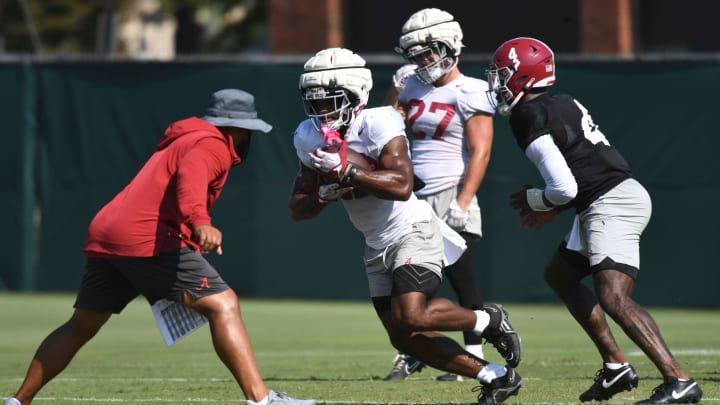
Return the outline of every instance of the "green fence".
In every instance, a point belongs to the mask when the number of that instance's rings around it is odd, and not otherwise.
[[[367,299],[367,288],[361,258],[364,244],[339,205],[328,207],[321,217],[297,224],[290,220],[286,204],[298,163],[292,147],[292,130],[304,117],[297,87],[301,63],[276,64],[227,62],[162,63],[136,62],[7,62],[0,65],[0,117],[3,124],[1,207],[7,218],[1,242],[4,259],[0,265],[0,289],[35,291],[71,291],[76,288],[84,270],[83,244],[87,225],[96,211],[127,183],[154,149],[157,140],[170,122],[192,115],[201,115],[214,89],[236,86],[254,93],[261,116],[275,126],[270,135],[256,134],[248,162],[232,171],[227,185],[211,215],[224,235],[224,256],[209,258],[238,293],[246,296],[333,299]],[[611,142],[621,150],[653,197],[653,218],[642,241],[642,268],[635,294],[640,302],[651,305],[716,307],[720,279],[716,262],[708,255],[719,247],[719,219],[714,210],[720,203],[720,162],[715,156],[720,144],[713,116],[715,94],[719,91],[720,64],[714,63],[567,62],[559,64],[556,91],[572,93],[586,105]],[[485,238],[477,244],[477,274],[487,298],[507,302],[556,301],[542,279],[543,266],[572,223],[568,212],[540,233],[523,231],[507,203],[509,194],[525,183],[540,182],[539,176],[514,143],[505,118],[496,117],[494,149],[488,173],[479,195],[483,212]],[[376,85],[370,104],[381,103],[395,66],[377,65],[372,66]],[[467,75],[482,76],[485,65],[467,62],[460,67]]]

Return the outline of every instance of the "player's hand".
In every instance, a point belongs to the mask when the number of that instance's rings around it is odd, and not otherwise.
[[[354,188],[351,186],[343,187],[338,183],[334,183],[330,184],[324,184],[319,186],[318,193],[318,200],[322,203],[327,203],[333,201],[335,201],[340,198],[347,192],[351,191]]]
[[[456,230],[463,230],[469,219],[469,212],[464,210],[458,205],[457,200],[453,200],[450,205],[445,215],[445,222],[452,228]]]
[[[557,215],[557,210],[553,209],[548,211],[536,211],[530,210],[526,212],[521,211],[520,215],[521,223],[521,227],[530,230],[539,230],[554,219]]]
[[[533,211],[529,206],[527,199],[527,190],[533,187],[529,185],[524,185],[522,189],[510,195],[510,206],[514,209],[519,211],[518,215],[520,219],[520,223],[521,227],[531,230],[539,230],[554,219],[557,215],[557,210],[541,211]]]
[[[198,225],[193,231],[193,240],[198,244],[202,254],[207,254],[214,251],[219,255],[222,255],[222,249],[221,245],[222,241],[222,234],[219,229],[216,228],[211,225]]]
[[[533,187],[529,185],[523,185],[522,189],[510,195],[510,206],[514,209],[522,212],[527,211],[531,211],[527,201],[527,197],[526,190],[527,190]]]
[[[347,159],[346,154],[343,160],[343,147],[336,152],[326,151],[319,147],[315,152],[310,153],[311,162],[314,167],[322,172],[330,175],[335,178],[339,178],[343,170],[347,164]]]

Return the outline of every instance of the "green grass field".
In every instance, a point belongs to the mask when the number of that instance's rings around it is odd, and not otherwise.
[[[350,302],[241,300],[241,306],[261,372],[269,387],[302,398],[314,398],[325,404],[468,404],[476,402],[476,393],[471,392],[475,382],[438,382],[433,379],[442,372],[428,368],[401,382],[385,382],[381,379],[390,369],[394,353],[369,302]],[[165,346],[145,300],[135,300],[121,315],[113,317],[95,339],[82,349],[67,369],[40,392],[34,403],[55,405],[92,403],[173,404],[197,403],[220,404],[242,404],[242,394],[212,350],[207,325],[171,348]],[[578,394],[589,386],[602,362],[588,340],[563,307],[554,305],[505,304],[514,326],[523,338],[524,358],[518,370],[527,384],[518,397],[511,397],[512,403],[557,404],[577,403]],[[1,293],[0,298],[0,398],[10,396],[20,383],[36,347],[49,332],[69,317],[74,296],[62,295]],[[703,403],[720,403],[720,310],[691,310],[650,308],[667,342],[686,371],[700,383],[704,393]],[[661,382],[658,372],[642,353],[615,327],[615,333],[626,356],[642,378],[638,390],[619,394],[609,404],[630,403],[648,397],[652,389]],[[484,349],[489,360],[500,361],[494,349],[489,345]]]

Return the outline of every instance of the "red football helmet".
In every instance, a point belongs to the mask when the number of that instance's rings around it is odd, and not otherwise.
[[[497,110],[502,115],[508,115],[524,94],[532,89],[548,87],[555,83],[555,72],[554,53],[547,45],[537,39],[526,37],[520,37],[504,42],[496,51],[493,57],[493,61],[486,73],[490,90],[494,92],[498,103]]]

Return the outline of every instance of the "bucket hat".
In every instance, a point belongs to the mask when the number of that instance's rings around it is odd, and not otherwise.
[[[245,91],[237,89],[222,89],[212,94],[210,105],[207,110],[206,114],[202,119],[218,127],[236,127],[251,130],[257,130],[267,133],[272,129],[272,126],[263,120],[257,117],[253,95]]]

